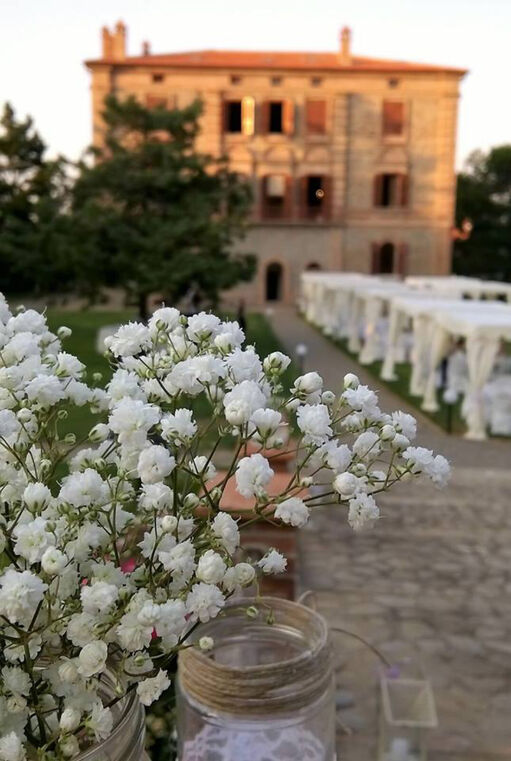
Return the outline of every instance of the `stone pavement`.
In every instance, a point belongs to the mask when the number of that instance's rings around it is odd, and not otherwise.
[[[440,492],[430,484],[406,484],[380,498],[382,517],[373,530],[354,534],[337,509],[321,508],[299,536],[301,588],[314,590],[318,608],[332,625],[356,632],[381,649],[393,663],[410,657],[420,663],[432,681],[440,724],[430,735],[430,761],[486,761],[511,757],[511,464],[511,443],[506,441],[470,442],[446,435],[423,416],[419,417],[419,442],[446,454],[455,464],[452,483]],[[377,692],[378,660],[362,645],[350,637],[335,634],[338,684],[346,707],[338,715],[350,734],[339,734],[339,761],[375,761],[377,734]],[[306,369],[316,369],[324,376],[327,386],[335,389],[346,371],[354,371],[365,381],[363,370],[289,310],[282,309],[272,315],[274,329],[289,352],[301,341],[310,347]],[[382,387],[380,395],[383,409],[407,408],[393,393]],[[374,379],[366,378],[369,385],[376,386]]]

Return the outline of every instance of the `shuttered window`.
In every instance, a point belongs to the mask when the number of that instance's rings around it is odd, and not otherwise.
[[[311,219],[326,220],[330,217],[331,203],[331,178],[327,176],[311,175],[300,178],[300,217],[306,219]]]
[[[264,131],[271,134],[284,134],[291,135],[294,131],[294,107],[293,102],[289,100],[275,101],[264,101],[262,110],[263,126]]]
[[[408,204],[408,175],[400,173],[384,173],[376,175],[374,179],[373,196],[373,200],[374,206],[381,207],[406,207]]]
[[[309,135],[321,135],[326,133],[326,100],[321,100],[306,100],[305,109],[305,123],[306,133]]]
[[[383,110],[382,131],[384,136],[400,136],[404,134],[404,123],[405,111],[403,102],[393,101],[383,101]]]

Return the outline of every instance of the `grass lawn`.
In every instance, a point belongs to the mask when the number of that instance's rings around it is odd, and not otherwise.
[[[100,372],[104,376],[100,385],[106,385],[111,376],[111,370],[106,359],[96,351],[96,340],[99,329],[105,326],[126,322],[131,319],[136,319],[135,313],[129,310],[117,311],[69,311],[48,309],[46,313],[50,329],[56,331],[58,327],[65,325],[73,331],[72,335],[62,343],[64,350],[75,355],[87,366],[88,373],[87,380],[91,383],[93,373]],[[255,345],[258,352],[263,357],[274,351],[283,350],[269,323],[263,315],[255,313],[247,315],[247,343]],[[85,408],[71,408],[68,420],[61,424],[62,433],[74,432],[78,440],[85,438],[89,430],[96,423],[96,418]],[[292,364],[283,376],[283,383],[287,388],[291,385],[293,377],[298,374]],[[209,405],[198,402],[195,413],[204,420],[209,413]]]
[[[451,414],[451,434],[463,434],[466,430],[466,426],[461,417],[461,401],[454,405],[451,411],[438,393],[438,401],[440,409],[436,412],[432,413],[420,409],[420,399],[410,394],[409,389],[411,373],[411,365],[404,363],[395,365],[394,370],[398,380],[392,381],[385,381],[379,376],[383,362],[379,360],[368,365],[364,365],[364,369],[380,383],[384,385],[406,400],[408,403],[445,430],[449,432],[449,414]],[[358,355],[347,350],[347,339],[338,339],[326,336],[334,345],[356,361],[358,361]]]

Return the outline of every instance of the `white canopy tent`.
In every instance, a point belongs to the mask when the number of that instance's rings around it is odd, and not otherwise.
[[[483,394],[483,389],[490,377],[502,340],[511,341],[511,309],[503,305],[499,310],[498,305],[485,304],[472,311],[458,311],[447,308],[433,314],[434,328],[432,337],[430,361],[423,402],[423,410],[433,410],[437,409],[435,373],[437,365],[448,352],[450,337],[461,337],[465,339],[468,369],[468,388],[464,399],[462,411],[467,423],[467,438],[478,440],[486,439],[486,424]]]
[[[485,280],[476,278],[456,276],[410,276],[405,279],[405,283],[411,288],[433,293],[441,293],[447,298],[497,299],[501,298],[511,303],[511,285],[505,282]]]

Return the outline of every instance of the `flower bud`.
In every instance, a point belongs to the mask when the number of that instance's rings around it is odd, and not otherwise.
[[[302,477],[300,480],[300,486],[304,488],[308,488],[312,485],[313,481],[313,478],[309,476],[305,476],[307,477]]]
[[[214,639],[208,636],[204,636],[199,639],[198,645],[199,644],[200,649],[205,652],[210,651],[214,646]]]
[[[396,434],[396,429],[391,424],[387,424],[382,427],[381,431],[380,436],[383,441],[391,441],[395,438]]]
[[[25,698],[20,695],[12,695],[7,699],[6,704],[7,712],[12,714],[16,714],[21,713],[25,710],[27,706],[27,702]]]
[[[60,719],[59,724],[61,731],[67,733],[72,732],[77,729],[80,723],[81,718],[81,714],[77,709],[72,707],[67,707],[62,713]]]
[[[358,478],[363,476],[366,475],[367,471],[367,467],[362,463],[357,463],[351,468],[351,472]]]
[[[185,496],[183,503],[184,507],[188,510],[193,509],[199,505],[200,501],[199,497],[195,493],[190,493]]]
[[[94,372],[92,376],[92,379],[95,384],[100,383],[103,377],[102,373],[98,372]]]
[[[402,451],[406,449],[411,444],[408,438],[401,434],[397,433],[392,441],[392,448],[397,451]]]
[[[59,746],[60,750],[64,757],[71,758],[78,755],[80,750],[78,741],[75,735],[71,734],[67,734],[59,740]]]
[[[215,487],[209,492],[211,500],[215,503],[219,502],[222,496],[222,489],[218,487]]]
[[[89,433],[88,437],[91,442],[96,443],[100,443],[104,441],[109,437],[110,431],[109,426],[103,423],[99,423],[92,428]]]
[[[61,680],[66,683],[69,684],[76,682],[79,676],[78,671],[77,665],[74,660],[66,660],[60,664],[58,668],[58,673]]]
[[[333,487],[342,497],[350,497],[354,495],[359,485],[358,479],[353,473],[346,472],[338,475],[333,482]]]
[[[18,410],[17,416],[18,420],[22,423],[27,423],[32,419],[33,415],[31,411],[31,410],[25,408]]]
[[[247,617],[255,619],[259,614],[258,608],[255,606],[251,606],[247,607],[246,612]]]
[[[167,533],[173,533],[177,526],[177,518],[172,515],[164,515],[161,520],[161,528],[162,532]]]
[[[352,373],[349,373],[344,376],[343,386],[344,384],[344,389],[356,389],[360,384],[358,376]]]
[[[57,336],[58,334],[59,339],[63,340],[68,338],[72,335],[72,331],[69,327],[65,326],[60,326],[57,331]]]
[[[335,400],[335,395],[332,391],[328,390],[327,390],[322,393],[321,399],[322,403],[328,406],[330,406]]]
[[[64,438],[64,442],[66,445],[73,446],[76,442],[76,435],[73,433],[68,433]]]
[[[57,419],[60,420],[64,420],[68,418],[68,411],[64,409],[62,409],[57,412]]]

